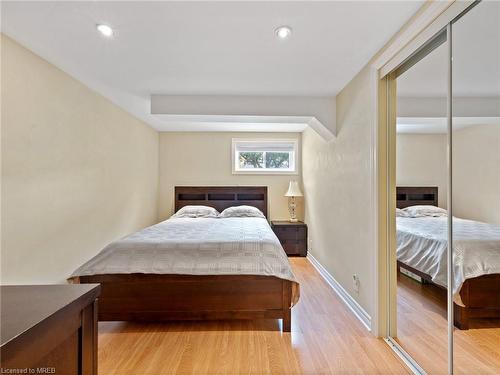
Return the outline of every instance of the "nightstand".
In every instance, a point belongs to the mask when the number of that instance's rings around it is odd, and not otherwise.
[[[271,221],[271,226],[274,232],[280,241],[285,251],[288,256],[307,256],[307,225],[302,222],[276,221]]]

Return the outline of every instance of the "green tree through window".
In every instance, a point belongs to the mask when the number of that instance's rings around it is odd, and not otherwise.
[[[266,168],[273,168],[280,169],[289,168],[289,164],[290,154],[287,152],[267,152],[266,155]]]
[[[297,150],[297,140],[293,139],[232,139],[232,165],[233,173],[250,174],[293,174],[297,172],[296,166]]]
[[[239,152],[239,162],[240,168],[259,169],[265,168],[268,169],[285,169],[290,167],[290,153],[286,152]]]
[[[263,153],[261,152],[242,152],[239,155],[240,168],[263,168]]]

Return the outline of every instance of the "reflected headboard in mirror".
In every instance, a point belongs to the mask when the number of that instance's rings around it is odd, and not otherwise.
[[[396,198],[397,208],[405,208],[410,206],[421,205],[429,205],[438,206],[438,187],[406,187],[398,186],[396,189]]]
[[[202,205],[212,207],[220,212],[229,207],[247,205],[255,207],[262,211],[267,219],[268,215],[267,186],[214,186],[210,187],[204,186],[175,186],[175,213],[181,208],[188,205]]]

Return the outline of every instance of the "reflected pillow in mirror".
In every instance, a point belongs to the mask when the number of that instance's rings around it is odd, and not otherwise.
[[[409,217],[447,217],[447,210],[442,208],[430,205],[415,205],[417,206],[412,206],[404,208],[403,211],[407,213]]]

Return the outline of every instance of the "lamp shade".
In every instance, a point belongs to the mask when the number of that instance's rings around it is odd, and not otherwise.
[[[290,181],[289,187],[288,190],[285,195],[287,197],[298,197],[303,196],[303,195],[300,189],[299,185],[297,181]]]

